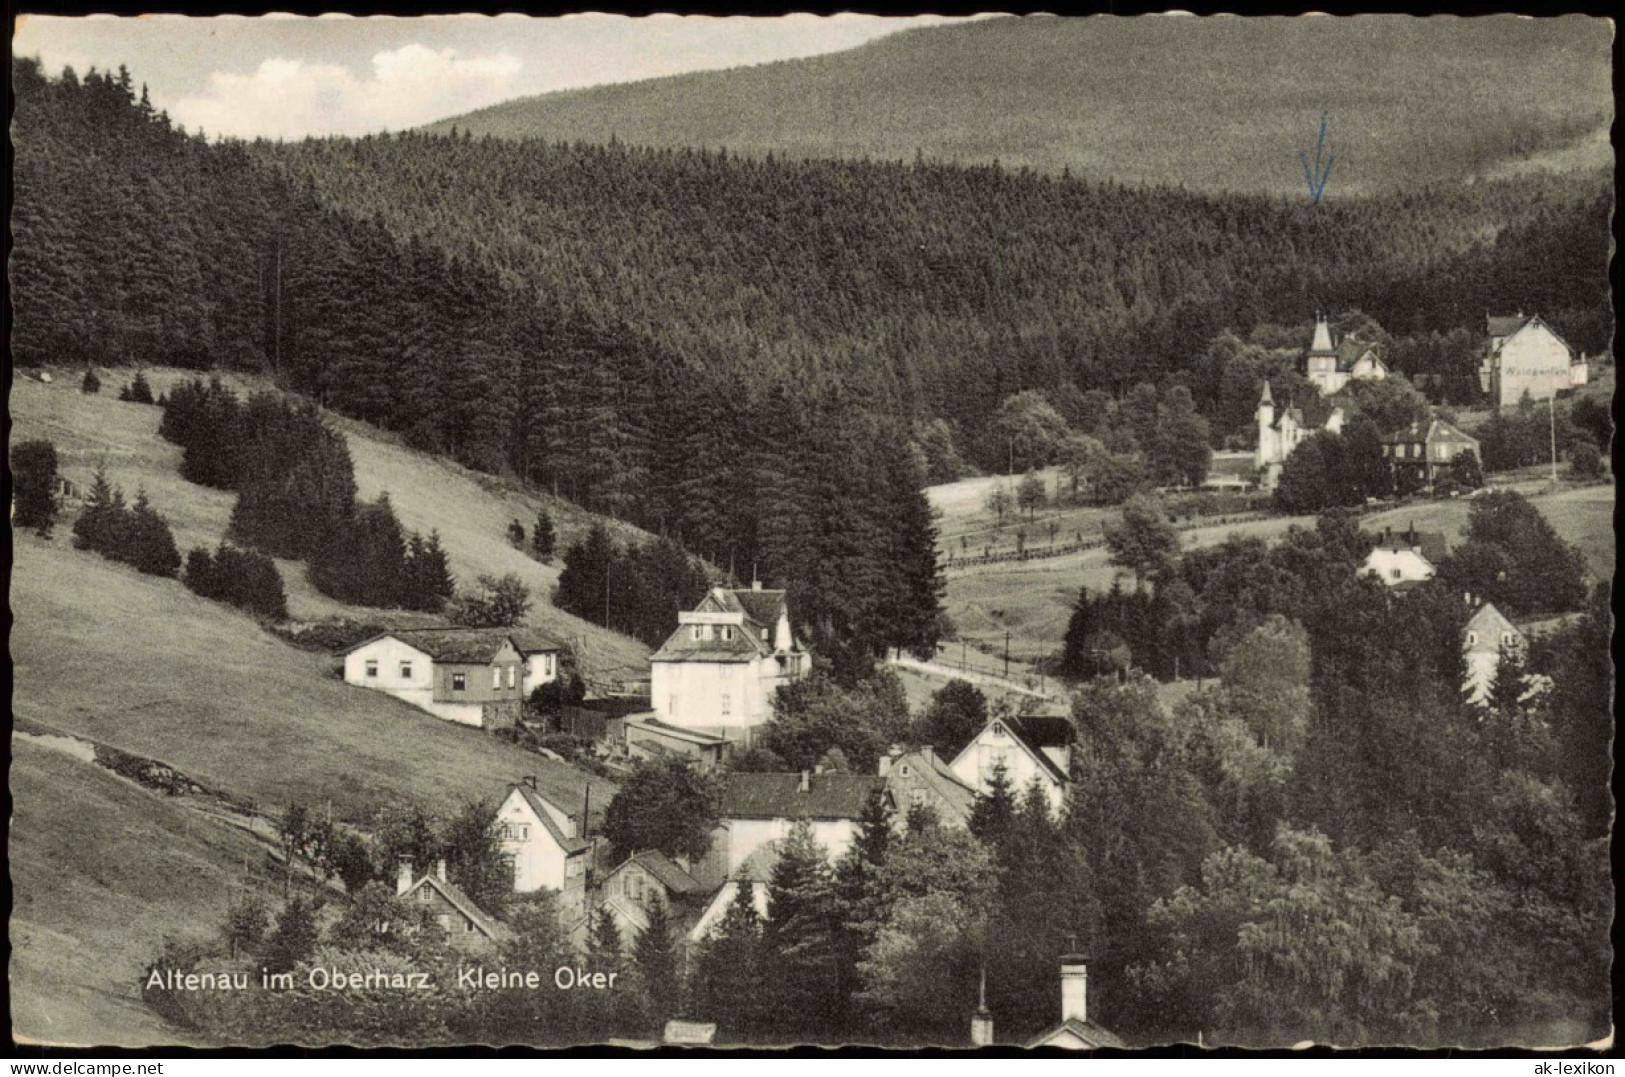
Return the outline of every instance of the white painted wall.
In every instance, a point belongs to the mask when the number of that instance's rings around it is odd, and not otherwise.
[[[384,637],[351,651],[344,659],[344,680],[350,684],[387,692],[415,706],[455,721],[464,719],[441,714],[433,700],[433,681],[434,663],[430,656],[393,637]],[[472,724],[478,725],[480,721],[479,707],[475,707]],[[376,670],[376,676],[368,676],[369,667]]]
[[[568,859],[563,849],[558,846],[519,791],[512,790],[499,809],[496,818],[500,834],[504,826],[512,836],[501,841],[502,851],[513,858],[515,870],[514,887],[517,892],[532,892],[545,886],[561,892],[565,886]],[[560,823],[566,836],[574,836],[573,823],[561,812],[550,812]]]
[[[734,819],[726,820],[725,832],[713,835],[713,841],[725,841],[727,850],[726,873],[731,877],[754,852],[769,842],[788,838],[796,821],[787,818],[771,819]],[[824,847],[831,863],[845,853],[855,838],[858,828],[856,820],[810,820],[814,840]]]
[[[761,660],[749,662],[710,662],[691,661],[651,663],[651,705],[660,719],[680,727],[702,729],[745,729],[764,724],[771,716],[768,683],[764,682]]]
[[[1431,579],[1435,574],[1435,567],[1415,551],[1407,549],[1395,550],[1379,547],[1372,550],[1364,563],[1364,572],[1377,576],[1386,586],[1394,586],[1403,583]]]
[[[992,722],[950,763],[950,769],[962,782],[984,793],[989,789],[993,771],[998,762],[1003,762],[1014,793],[1021,796],[1035,777],[1040,781],[1049,797],[1053,810],[1060,810],[1064,797],[1064,786],[1053,778],[1001,722]]]
[[[528,697],[529,693],[539,686],[554,681],[557,677],[558,654],[549,652],[533,654],[526,659],[525,668],[524,695]]]
[[[1544,400],[1571,385],[1570,354],[1564,343],[1542,323],[1527,326],[1504,341],[1498,356],[1496,403],[1503,407],[1516,405],[1526,391],[1534,401]]]

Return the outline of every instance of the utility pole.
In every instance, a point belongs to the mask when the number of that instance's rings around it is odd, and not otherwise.
[[[1548,398],[1549,406],[1549,420],[1552,482],[1554,489],[1558,484],[1557,461],[1557,454],[1555,436],[1555,392]]]
[[[1004,660],[1004,678],[1007,680],[1009,676],[1009,665],[1010,657],[1009,652],[1010,632],[1007,628],[1005,635]]]

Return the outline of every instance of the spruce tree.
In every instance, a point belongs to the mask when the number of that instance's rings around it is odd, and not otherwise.
[[[32,528],[49,538],[59,507],[56,492],[58,468],[57,452],[53,443],[47,440],[31,440],[15,445],[11,455],[11,465],[14,481],[14,522],[16,526]]]
[[[769,908],[763,935],[769,973],[768,1000],[771,1027],[815,1036],[834,1032],[845,1005],[841,992],[839,929],[840,907],[825,849],[816,842],[809,823],[798,820],[783,843],[769,883]]]
[[[644,1018],[652,1028],[662,1028],[668,1019],[682,1011],[674,925],[666,903],[657,893],[646,907],[647,926],[634,943],[632,964],[636,971]]]
[[[994,764],[990,777],[988,790],[977,795],[969,822],[970,831],[983,840],[997,844],[1003,840],[1009,832],[1016,809],[1016,795],[1005,764],[1001,761]]]
[[[555,551],[556,535],[552,519],[545,508],[539,510],[532,534],[532,542],[535,555],[545,563],[551,563]]]
[[[717,1022],[720,1028],[737,1035],[754,1031],[761,1022],[767,982],[764,969],[763,922],[755,907],[753,884],[741,876],[736,882],[735,895],[722,919],[705,942],[697,963],[695,989],[701,1010]]]
[[[116,558],[131,564],[143,573],[166,577],[174,577],[180,568],[181,558],[168,525],[164,518],[153,509],[143,488],[139,492],[131,517],[127,540]]]

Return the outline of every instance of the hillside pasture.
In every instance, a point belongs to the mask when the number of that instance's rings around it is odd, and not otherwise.
[[[90,764],[13,736],[10,783],[15,806],[10,829],[9,866],[13,890],[9,976],[13,1036],[21,1042],[84,1046],[111,1045],[131,1047],[190,1042],[190,1037],[166,1024],[141,1001],[140,977],[167,937],[202,938],[211,934],[245,881],[270,889],[262,871],[265,850],[250,837]]]
[[[452,725],[385,694],[345,684],[335,676],[333,659],[292,648],[240,611],[197,597],[178,582],[150,577],[70,546],[64,535],[48,542],[20,533],[11,583],[13,706],[16,717],[167,763],[209,786],[248,798],[262,811],[275,814],[292,802],[332,806],[335,818],[363,823],[379,810],[415,804],[448,815],[466,799],[499,798],[506,784],[535,773],[545,794],[570,807],[582,803],[587,775],[505,743],[477,729]],[[601,804],[611,791],[609,783],[594,779],[594,799]]]
[[[578,641],[585,667],[602,678],[623,677],[642,670],[649,650],[634,640],[609,632],[550,605],[565,549],[599,519],[569,503],[408,448],[376,428],[329,414],[329,420],[346,435],[360,496],[369,500],[387,492],[403,527],[425,533],[438,530],[458,585],[468,588],[480,574],[516,574],[530,587],[535,600],[528,622],[561,638]],[[59,369],[50,384],[18,377],[12,394],[13,442],[47,437],[57,445],[61,474],[86,488],[98,466],[132,499],[144,488],[155,508],[168,519],[182,553],[194,546],[215,547],[225,535],[236,495],[191,483],[180,476],[182,450],[159,437],[160,408],[117,401],[118,390],[134,373],[129,370],[102,370],[103,390],[94,396],[78,392],[78,373]],[[342,616],[378,623],[436,623],[440,618],[347,606],[316,592],[298,562],[278,560],[293,621],[310,621]],[[544,505],[553,518],[558,536],[558,559],[550,566],[509,545],[505,531],[510,521],[518,519],[528,534]],[[157,368],[145,372],[156,396],[195,373]],[[241,396],[273,387],[263,378],[231,373],[221,379]],[[645,533],[617,521],[607,521],[620,539],[648,540]],[[71,525],[70,512],[61,521],[64,534]]]

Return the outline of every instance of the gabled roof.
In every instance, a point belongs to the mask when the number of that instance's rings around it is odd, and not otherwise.
[[[1495,347],[1492,354],[1499,352],[1506,342],[1526,328],[1537,325],[1543,328],[1569,352],[1572,360],[1574,349],[1548,324],[1537,314],[1526,316],[1520,314],[1510,318],[1487,317],[1488,335],[1492,338],[1500,338],[1501,344]]]
[[[1053,1045],[1057,1039],[1068,1033],[1082,1041],[1091,1048],[1103,1048],[1126,1049],[1128,1045],[1114,1034],[1092,1021],[1081,1021],[1074,1018],[1063,1021],[1027,1043],[1026,1047],[1030,1049]]]
[[[1004,726],[1050,778],[1059,783],[1069,782],[1070,777],[1043,749],[1047,747],[1069,746],[1075,738],[1076,730],[1068,718],[1048,716],[1026,716],[1024,717],[991,719],[956,758],[956,763],[973,747],[986,730],[996,725]]]
[[[1520,313],[1512,316],[1486,316],[1486,332],[1488,336],[1504,338],[1509,337],[1530,320],[1531,316]]]
[[[508,637],[523,656],[539,653],[562,652],[565,648],[561,642],[544,632],[532,628],[523,627],[505,630]]]
[[[774,590],[736,589],[730,592],[735,600],[749,617],[770,632],[787,611],[786,594],[785,590]]]
[[[1422,422],[1414,423],[1403,430],[1385,435],[1380,439],[1383,444],[1425,444],[1454,443],[1478,447],[1478,440],[1447,421],[1434,417]]]
[[[658,850],[646,850],[635,854],[611,871],[611,875],[618,873],[628,864],[637,863],[659,882],[667,891],[680,897],[702,892],[705,888],[686,871]]]
[[[381,639],[394,638],[429,656],[433,661],[458,664],[487,664],[510,638],[510,630],[442,626],[429,628],[396,628],[369,638],[337,653],[346,655]]]
[[[922,750],[903,754],[892,762],[887,778],[888,782],[903,778],[917,778],[934,793],[942,804],[947,806],[954,818],[944,822],[968,823],[977,795],[975,790],[961,781],[934,751]],[[899,805],[906,810],[907,806],[899,800]]]
[[[714,631],[707,634],[709,638],[695,639],[692,625],[680,625],[651,657],[651,661],[674,661],[689,660],[719,662],[745,662],[771,653],[771,648],[762,640],[760,628],[748,621],[738,626],[731,639],[722,639],[722,633]]]
[[[426,874],[399,896],[402,900],[426,886],[440,893],[443,898],[463,915],[485,936],[494,940],[502,940],[510,935],[508,929],[485,913],[458,887],[449,881],[440,879],[433,871]]]
[[[802,773],[734,773],[727,776],[719,806],[719,816],[723,818],[812,820],[859,819],[872,792],[884,787],[885,780],[877,776],[830,773],[806,775],[809,789],[801,791]]]
[[[1444,560],[1448,552],[1447,537],[1441,532],[1420,532],[1411,528],[1401,532],[1385,531],[1378,539],[1375,549],[1380,549],[1396,552],[1415,550],[1432,565],[1437,566]]]
[[[527,784],[518,782],[509,788],[518,791],[527,804],[557,845],[569,855],[574,855],[590,848],[591,843],[583,838],[566,836],[549,811],[549,803]]]
[[[1464,630],[1480,631],[1493,630],[1501,632],[1511,631],[1522,637],[1523,633],[1491,603],[1485,602],[1479,607],[1468,621]]]

